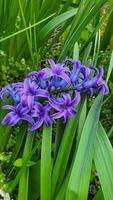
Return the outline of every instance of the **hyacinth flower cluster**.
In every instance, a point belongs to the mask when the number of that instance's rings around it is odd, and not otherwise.
[[[3,88],[0,93],[0,97],[5,105],[1,108],[9,110],[9,112],[4,118],[1,122],[3,125],[7,123],[11,126],[13,126],[21,120],[25,120],[30,124],[29,131],[34,131],[40,128],[44,122],[47,126],[51,126],[53,120],[60,119],[58,118],[63,118],[65,122],[72,116],[77,114],[76,107],[80,102],[82,93],[88,92],[90,97],[93,96],[94,92],[98,92],[102,91],[106,95],[108,92],[108,88],[104,80],[103,81],[103,76],[104,72],[102,67],[97,68],[93,66],[89,67],[83,66],[79,60],[67,59],[62,64],[56,63],[50,58],[48,61],[50,67],[41,69],[40,71],[34,71],[28,74],[23,82],[13,83]],[[10,99],[11,99],[10,104],[11,105],[7,105]]]

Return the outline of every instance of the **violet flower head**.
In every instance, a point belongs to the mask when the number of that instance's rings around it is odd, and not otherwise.
[[[65,62],[69,62],[73,68],[72,72],[71,70],[70,78],[74,87],[76,88],[74,89],[80,92],[80,93],[83,92],[89,91],[91,97],[93,94],[95,89],[98,92],[103,91],[105,95],[108,94],[109,90],[108,87],[103,79],[103,77],[104,71],[102,67],[97,68],[93,66],[89,67],[87,67],[81,64],[80,61],[75,60],[71,59],[66,59]]]
[[[103,91],[105,95],[108,94],[109,90],[108,87],[103,79],[103,77],[104,71],[102,67],[99,67],[98,69],[94,67],[90,67],[91,71],[90,76],[90,78],[85,80],[82,85],[84,89],[92,89],[92,90],[96,89],[98,91]],[[92,79],[92,76],[93,70],[96,74]]]
[[[90,97],[95,93],[93,92],[98,92],[102,91],[106,95],[109,91],[108,87],[103,79],[104,72],[102,67],[97,68],[93,66],[89,67],[82,65],[79,60],[70,59],[66,59],[64,63],[56,63],[51,59],[49,59],[50,68],[44,68],[39,71],[34,71],[29,73],[26,77],[24,81],[22,82],[13,83],[3,88],[0,93],[0,97],[5,105],[1,109],[7,109],[11,111],[6,115],[2,121],[3,125],[7,123],[11,126],[16,125],[20,120],[24,120],[31,124],[29,131],[34,131],[40,128],[44,123],[48,126],[51,126],[52,122],[53,121],[63,117],[65,123],[71,116],[78,114],[76,107],[80,102],[82,93],[90,92]],[[11,97],[11,101],[7,100]]]

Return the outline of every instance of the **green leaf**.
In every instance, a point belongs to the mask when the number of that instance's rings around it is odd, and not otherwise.
[[[30,177],[29,180],[29,194],[28,199],[31,200],[35,200],[39,198],[40,192],[40,159],[39,162],[38,160],[34,166],[30,167],[29,176]]]
[[[98,58],[100,47],[100,32],[99,30],[96,34],[94,48],[93,61],[93,65],[96,66],[97,64]]]
[[[109,6],[104,15],[103,14],[99,22],[92,33],[90,34],[89,38],[86,42],[81,50],[81,52],[86,48],[90,41],[92,41],[92,40],[97,32],[101,27],[105,21],[109,16],[111,13],[113,9],[113,3],[112,0]]]
[[[76,132],[77,127],[79,118],[79,115],[81,111],[83,105],[84,99],[78,107],[78,115],[76,116],[71,117],[67,123],[65,128],[63,136],[59,149],[55,163],[53,167],[52,180],[52,197],[55,198],[58,190],[60,189],[62,182],[63,181],[66,170],[67,165],[73,143]]]
[[[58,152],[62,139],[64,132],[65,128],[65,124],[64,124],[62,119],[58,119],[56,124],[56,128],[55,141],[55,146],[54,155],[54,159],[55,161],[58,153]],[[62,133],[61,131],[62,129]]]
[[[78,148],[78,144],[79,144],[82,132],[86,118],[87,104],[87,98],[88,97],[84,96],[84,102],[82,110],[80,114],[80,116],[78,126],[77,134],[77,138],[76,141],[77,139],[76,148]]]
[[[14,164],[12,164],[16,167],[22,167],[23,166],[23,162],[21,157],[20,159],[15,160]]]
[[[90,178],[92,163],[93,154],[94,150],[94,143],[96,135],[98,121],[99,119],[100,109],[101,107],[103,94],[101,92],[96,99],[94,103],[89,112],[85,122],[81,136],[80,142],[78,148],[78,149],[75,160],[73,166],[69,182],[66,195],[66,200],[76,200],[74,199],[81,200],[86,200],[87,198],[88,193],[88,189]]]
[[[43,127],[43,136],[42,140],[41,157],[41,195],[40,193],[41,197],[41,200],[47,200],[51,199],[51,171],[52,167],[51,152],[51,148],[52,132],[52,126],[48,127],[45,124]]]
[[[26,128],[27,128],[24,123],[23,123],[21,127],[23,130],[24,131],[20,131],[19,135],[18,133],[15,140],[16,142],[15,141],[15,146],[13,151],[9,162],[9,166],[6,172],[7,175],[7,177],[9,173],[12,169],[12,165],[16,159],[19,153],[23,143],[23,141],[25,137],[26,132]]]
[[[97,171],[99,178],[101,186],[105,200],[111,200],[113,197],[113,164],[113,150],[106,133],[104,129],[100,123],[99,126],[96,136],[96,139],[94,147],[95,149],[94,160]]]
[[[0,43],[4,41],[17,35],[26,31],[27,30],[28,30],[36,26],[37,26],[50,18],[54,15],[56,14],[53,14],[44,19],[29,26],[16,32],[1,39],[0,38]]]
[[[112,52],[110,62],[108,69],[106,81],[107,84],[108,82],[113,68],[113,50]]]
[[[28,167],[32,166],[36,163],[32,161],[23,162],[23,159],[21,158],[16,160],[15,161],[13,165],[16,167],[20,167],[24,166],[25,168],[25,166]]]
[[[79,47],[77,41],[74,46],[73,53],[73,59],[77,59],[78,61],[79,57]]]
[[[19,200],[23,200],[21,199],[25,200],[28,200],[28,191],[29,175],[29,167],[25,166],[23,166],[22,169],[23,169],[22,172],[19,183],[18,199]],[[23,163],[26,162],[27,162],[27,158],[28,158],[30,153],[32,149],[32,147],[34,135],[32,132],[32,135],[29,131],[27,134],[27,137],[24,150],[23,155]]]
[[[78,13],[80,16],[80,20],[79,18],[76,14],[75,18],[76,17],[75,23],[73,22],[71,26],[71,30],[70,28],[69,33],[64,44],[61,52],[60,56],[59,60],[60,59],[65,56],[69,49],[70,50],[71,48],[74,44],[79,39],[82,32],[86,26],[94,17],[99,11],[104,4],[106,2],[103,0],[99,0],[101,1],[97,1],[94,5],[94,1],[90,1],[86,3],[83,4],[87,6],[83,6],[82,4],[83,10],[78,9]],[[93,7],[92,5],[93,3]],[[84,16],[83,14],[84,12]]]
[[[100,188],[94,197],[93,200],[105,200],[103,196],[102,190]]]
[[[37,36],[38,40],[38,45],[41,46],[43,41],[44,45],[47,40],[48,39],[46,39],[55,28],[63,22],[68,19],[72,17],[76,14],[77,9],[73,9],[71,10],[66,12],[54,18],[45,25],[39,32]]]

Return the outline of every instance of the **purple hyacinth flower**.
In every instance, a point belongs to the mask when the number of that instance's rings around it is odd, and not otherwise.
[[[66,81],[67,84],[71,84],[71,83],[70,79],[68,75],[70,72],[69,68],[67,67],[63,64],[58,64],[60,63],[56,64],[52,59],[49,59],[48,61],[50,65],[51,69],[50,68],[47,74],[46,73],[47,78],[56,76],[57,77],[58,77]]]
[[[104,80],[103,82],[103,76],[104,72],[102,67],[99,67],[98,69],[94,67],[90,67],[90,69],[95,71],[96,73],[96,77],[95,75],[92,79],[92,72],[90,75],[90,79],[85,79],[87,80],[83,81],[82,85],[84,89],[90,89],[91,92],[91,88],[94,88],[98,91],[103,91],[105,95],[108,94],[109,90],[107,85],[106,84]]]
[[[77,112],[74,107],[80,102],[80,96],[79,92],[76,92],[76,95],[72,101],[71,98],[69,94],[68,93],[64,93],[62,100],[62,101],[61,103],[61,99],[60,97],[60,102],[56,99],[49,98],[49,103],[51,106],[52,107],[59,112],[56,113],[51,115],[52,119],[57,119],[62,117],[64,118],[64,122],[66,122],[69,118],[70,117],[77,114]]]
[[[5,88],[4,86],[0,92],[0,97],[3,101],[5,104],[6,101],[4,99],[4,95],[5,93],[7,98],[13,97],[12,98],[14,99],[14,103],[18,104],[17,103],[21,100],[20,99],[19,95],[16,94],[19,89],[23,87],[23,83],[21,82],[17,82],[19,83],[13,83],[9,85],[8,84]]]
[[[67,62],[67,61],[72,64],[73,69],[70,75],[70,76],[72,83],[75,82],[76,82],[77,78],[78,78],[81,66],[81,62],[77,60],[70,59],[66,59],[65,62]]]
[[[90,67],[91,71],[90,75],[90,79],[87,79],[83,84],[85,88],[90,88],[95,86],[95,83],[96,85],[98,81],[101,80],[102,80],[103,75],[104,71],[103,73],[103,69],[104,68],[100,67],[98,69],[94,67]],[[92,77],[92,71],[93,69],[96,73],[96,76]]]
[[[97,84],[98,85],[96,89],[97,91],[98,92],[103,91],[104,95],[107,95],[109,93],[109,89],[107,85],[104,80],[100,80],[102,81],[98,81]]]
[[[48,74],[48,77],[52,77],[52,86],[53,86],[58,89],[59,88],[65,87],[68,83],[69,86],[71,84],[70,75],[69,77],[70,72],[69,68],[64,65],[66,64],[59,64],[61,63],[56,64],[52,59],[49,59],[48,61],[50,65],[51,68]]]
[[[3,124],[3,125],[7,123],[11,126],[13,126],[21,120],[23,120],[27,121],[32,124],[34,123],[34,122],[33,118],[29,115],[28,116],[28,112],[31,110],[27,107],[23,107],[21,103],[19,104],[15,107],[10,105],[6,105],[1,108],[3,109],[7,109],[11,110],[11,112],[7,114],[4,118],[1,123]]]
[[[28,77],[32,77],[32,80],[33,78],[36,82],[37,81],[38,86],[43,89],[47,88],[49,83],[49,81],[45,79],[47,79],[46,73],[47,74],[49,70],[48,68],[43,68],[45,69],[41,69],[39,72],[35,71],[31,72],[26,76]]]
[[[32,125],[29,129],[29,131],[33,131],[36,130],[40,128],[44,122],[45,122],[47,126],[51,126],[51,119],[50,115],[51,107],[48,103],[46,106],[41,105],[43,104],[37,103],[36,103],[32,111],[32,117],[38,118],[38,121]]]
[[[82,79],[82,80],[88,78],[89,78],[90,74],[90,69],[87,67],[81,64],[82,63],[78,60],[70,59],[66,59],[65,62],[67,62],[71,63],[71,64],[73,68],[72,72],[71,72],[70,76],[72,83],[73,83],[77,84],[75,83],[79,81]]]
[[[62,80],[66,82],[65,83],[70,85],[71,83],[69,75],[70,71],[68,67],[65,66],[65,64],[59,64],[61,63],[56,64],[52,59],[49,59],[48,61],[50,65],[51,69],[49,68],[45,68],[43,69],[38,72],[34,71],[34,72],[29,73],[27,77],[31,77],[31,76],[36,78],[37,82],[38,80],[39,87],[43,88],[47,88],[47,86],[49,90],[50,89],[50,85],[55,86],[53,87],[57,88],[61,86],[60,83]],[[50,84],[46,79],[50,78],[51,76],[52,78],[52,83]]]
[[[47,91],[43,89],[38,88],[38,86],[34,80],[33,82],[30,78],[26,78],[24,82],[24,87],[17,92],[17,94],[22,95],[21,99],[21,103],[25,106],[29,105],[27,106],[30,108],[32,108],[35,102],[35,98],[38,97],[43,97],[47,98],[49,95],[48,91]]]

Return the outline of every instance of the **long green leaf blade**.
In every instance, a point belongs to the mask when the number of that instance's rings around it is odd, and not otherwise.
[[[99,175],[99,177],[102,189],[105,200],[111,200],[113,197],[113,164],[113,150],[106,133],[104,129],[100,123],[99,126],[96,136],[96,139],[94,147],[95,149],[94,160],[98,175]]]
[[[85,122],[82,133],[77,153],[73,167],[69,182],[66,196],[66,200],[76,200],[74,199],[81,200],[87,200],[89,182],[90,178],[92,162],[94,146],[94,142],[96,134],[99,117],[103,94],[101,93],[95,100],[94,104],[93,105],[90,110]]]
[[[28,191],[29,175],[29,167],[25,166],[25,167],[23,166],[23,171],[21,176],[20,178],[19,185],[18,200],[23,200],[21,199],[26,200],[28,199]],[[30,152],[31,152],[32,148],[33,140],[34,136],[33,132],[32,134],[28,132],[27,135],[28,133],[27,137],[24,150],[23,157],[23,165],[25,165],[24,164],[26,161],[28,157]]]
[[[42,146],[41,155],[41,200],[51,200],[51,165],[52,167],[51,158],[51,147],[52,131],[52,127],[46,127],[46,125],[44,125],[43,130]]]
[[[37,37],[38,39],[38,44],[39,46],[42,45],[42,41],[43,43],[47,40],[46,39],[53,30],[59,25],[66,20],[72,17],[76,14],[77,9],[73,9],[71,10],[66,12],[54,18],[45,25],[39,32]]]
[[[78,123],[79,115],[81,111],[83,105],[84,99],[81,103],[80,107],[78,109],[78,115],[76,116],[71,117],[71,118],[66,125],[63,136],[60,146],[55,163],[53,168],[52,179],[52,197],[55,198],[57,193],[57,190],[59,190],[64,177],[67,165],[71,150],[73,142],[75,136]]]

